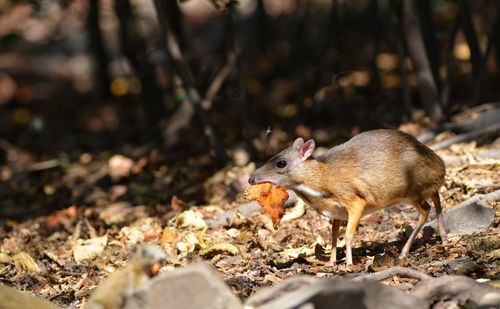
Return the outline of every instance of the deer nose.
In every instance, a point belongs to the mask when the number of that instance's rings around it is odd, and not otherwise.
[[[249,179],[248,181],[250,185],[253,185],[257,183],[257,177],[252,175]]]

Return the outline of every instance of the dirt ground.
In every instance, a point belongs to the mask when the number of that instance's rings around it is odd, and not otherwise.
[[[235,293],[243,300],[261,287],[275,284],[286,278],[300,273],[324,277],[351,276],[358,273],[377,271],[391,266],[402,265],[436,276],[452,273],[458,273],[477,278],[494,278],[499,276],[499,245],[500,201],[487,202],[485,206],[494,208],[496,213],[493,227],[467,236],[451,236],[447,243],[442,243],[432,229],[426,228],[416,241],[408,259],[399,261],[398,255],[417,218],[417,212],[409,206],[386,209],[367,216],[361,221],[354,248],[354,266],[347,268],[342,262],[333,266],[327,264],[330,236],[330,222],[307,206],[303,215],[300,209],[286,209],[294,219],[282,222],[277,230],[273,230],[271,220],[259,212],[247,217],[241,215],[218,227],[207,227],[207,222],[244,203],[241,194],[254,164],[226,167],[204,183],[206,199],[211,201],[210,205],[195,205],[176,196],[168,203],[163,202],[165,186],[172,186],[172,179],[177,171],[166,167],[157,151],[153,151],[134,161],[124,156],[103,155],[97,158],[84,153],[75,161],[51,168],[23,173],[12,173],[9,186],[2,186],[2,190],[26,195],[26,203],[40,199],[56,202],[61,194],[77,197],[79,202],[49,214],[22,220],[4,220],[0,227],[0,280],[21,290],[31,291],[64,307],[72,305],[80,308],[91,291],[103,278],[124,265],[130,246],[137,243],[161,244],[169,256],[160,271],[168,271],[196,261],[207,261],[215,266]],[[439,191],[445,212],[474,195],[497,191],[500,183],[500,159],[486,158],[480,154],[500,150],[500,144],[488,144],[480,146],[472,143],[455,145],[437,153],[448,163],[445,184]],[[418,280],[394,276],[384,281],[410,291]],[[21,200],[4,198],[5,207],[13,207]],[[343,248],[339,248],[339,258],[344,259]],[[189,187],[188,182],[179,186],[185,188]],[[338,246],[343,247],[343,236]]]

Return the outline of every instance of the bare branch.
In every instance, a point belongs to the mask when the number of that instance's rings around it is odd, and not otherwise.
[[[394,276],[407,277],[414,278],[418,279],[422,281],[427,280],[433,278],[425,273],[413,269],[397,266],[396,267],[392,267],[376,273],[360,275],[350,280],[356,282],[368,280],[375,280],[379,281]]]
[[[454,144],[460,143],[467,142],[480,136],[485,135],[494,134],[498,134],[500,130],[500,123],[495,123],[489,126],[479,129],[466,133],[454,136],[450,138],[435,144],[431,145],[430,148],[435,151],[446,148]]]
[[[164,1],[156,0],[154,2],[160,23],[163,31],[166,38],[167,52],[171,59],[177,73],[182,81],[189,102],[191,103],[198,114],[204,126],[204,133],[209,140],[212,149],[220,160],[225,160],[226,156],[213,128],[208,114],[201,104],[202,100],[198,90],[196,88],[192,72],[186,63],[174,34],[170,28],[169,22],[165,14]]]

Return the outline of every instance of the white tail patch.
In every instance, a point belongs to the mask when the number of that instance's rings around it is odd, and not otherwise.
[[[305,184],[301,184],[297,186],[296,185],[295,189],[306,195],[312,196],[315,197],[327,197],[329,194],[326,192],[322,191],[318,191],[304,185]]]

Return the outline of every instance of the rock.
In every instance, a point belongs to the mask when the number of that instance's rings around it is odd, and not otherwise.
[[[489,227],[494,223],[494,216],[495,214],[494,209],[485,207],[479,204],[473,203],[460,205],[451,209],[444,214],[445,227],[448,234],[457,235],[469,235],[484,230]],[[430,226],[437,231],[437,223],[435,219],[426,224],[426,226]]]
[[[223,226],[230,226],[240,215],[244,217],[249,217],[255,213],[262,211],[260,205],[256,201],[252,201],[247,203],[242,204],[236,208],[227,211],[221,214],[217,217],[213,219],[207,219],[206,221],[208,228],[215,228]]]
[[[214,268],[207,264],[201,263],[199,264],[193,264],[167,273],[163,273],[157,276],[141,289],[127,299],[125,308],[130,309],[140,309],[180,308],[187,309],[192,308],[235,309],[242,308],[240,301],[231,291]]]
[[[481,267],[473,260],[468,258],[464,258],[462,259],[450,260],[448,264],[455,275],[469,275],[476,272],[480,272],[481,271]]]
[[[244,306],[258,309],[287,308],[313,308],[317,309],[328,308],[365,308],[370,309],[403,308],[419,309],[427,308],[427,302],[407,294],[397,289],[382,284],[376,281],[372,281],[354,282],[343,279],[335,279],[298,276],[296,277],[287,279],[275,286],[261,290],[247,300]]]
[[[419,298],[428,300],[429,302],[436,303],[440,302],[455,308],[461,308],[468,304],[467,308],[498,308],[500,304],[500,290],[494,288],[486,284],[477,283],[475,280],[464,276],[448,275],[423,281],[415,287],[412,295]]]
[[[58,309],[57,306],[42,298],[23,291],[18,290],[14,288],[6,286],[7,285],[0,284],[0,309],[22,309],[26,308],[49,309]]]

